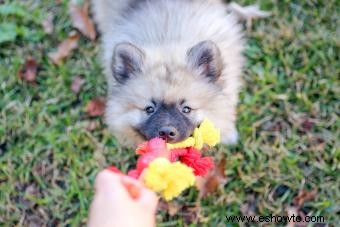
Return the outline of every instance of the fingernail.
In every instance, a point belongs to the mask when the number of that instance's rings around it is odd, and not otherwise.
[[[141,192],[141,188],[137,186],[137,185],[132,182],[131,181],[132,178],[128,177],[124,176],[126,177],[122,177],[122,182],[132,199],[137,200],[139,197],[140,199]]]
[[[114,173],[121,174],[121,171],[117,168],[113,166],[108,167],[106,170],[108,170]]]

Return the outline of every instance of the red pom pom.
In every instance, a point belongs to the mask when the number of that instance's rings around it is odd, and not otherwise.
[[[170,155],[169,159],[171,162],[175,162],[179,160],[180,157],[186,155],[188,153],[188,149],[186,148],[181,148],[177,149],[172,149]]]
[[[144,154],[148,152],[148,142],[145,142],[139,145],[138,146],[136,150],[136,154],[140,155]]]
[[[141,172],[135,169],[131,170],[130,170],[127,175],[130,177],[135,178],[133,179],[138,179],[141,173]]]
[[[155,138],[150,140],[148,145],[149,151],[154,153],[159,154],[167,150],[166,142],[163,139],[159,138]]]
[[[113,166],[111,166],[106,169],[114,173],[121,174],[121,171],[117,168]]]
[[[196,176],[203,176],[208,173],[208,171],[214,167],[213,159],[210,157],[202,157],[200,152],[191,146],[190,148],[182,149],[173,149],[170,157],[172,162],[178,160],[183,163],[192,168]]]
[[[158,156],[153,153],[147,153],[143,155],[138,158],[137,163],[137,170],[141,172],[146,168],[148,167],[149,163],[155,159],[156,158],[158,158],[156,157]]]
[[[143,143],[138,146],[136,150],[136,154],[142,155],[148,153],[152,153],[159,154],[163,152],[166,152],[167,150],[166,142],[163,139],[159,138],[155,138]]]

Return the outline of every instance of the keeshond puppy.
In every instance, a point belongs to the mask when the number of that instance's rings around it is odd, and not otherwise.
[[[181,141],[189,137],[204,118],[208,118],[220,129],[223,143],[234,143],[237,139],[237,131],[235,127],[236,113],[236,108],[241,81],[240,76],[244,61],[242,53],[244,44],[241,27],[233,15],[227,13],[226,7],[220,0],[92,0],[95,19],[102,35],[102,58],[108,85],[108,98],[105,119],[110,129],[123,146],[133,147],[145,140],[157,137],[161,137],[172,143]]]

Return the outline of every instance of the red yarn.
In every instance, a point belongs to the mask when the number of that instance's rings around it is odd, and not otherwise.
[[[136,150],[136,154],[143,155],[143,154],[152,152],[153,153],[160,154],[161,152],[165,152],[167,149],[166,143],[163,139],[159,138],[155,138],[143,143],[138,146]]]
[[[121,174],[121,171],[117,168],[113,166],[111,166],[106,169],[114,173]]]
[[[202,154],[196,149],[192,147],[188,147],[190,148],[180,149],[175,149],[171,150],[170,161],[174,162],[178,160],[183,163],[192,168],[196,176],[202,176],[206,175],[209,171],[211,169],[214,167],[214,163],[212,157],[202,157]]]

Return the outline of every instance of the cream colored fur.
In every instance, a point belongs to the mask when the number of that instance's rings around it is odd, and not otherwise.
[[[205,116],[213,121],[217,127],[221,129],[223,143],[234,143],[237,139],[237,132],[235,127],[236,113],[236,107],[238,100],[238,95],[241,84],[241,73],[244,61],[242,53],[244,45],[241,28],[237,23],[237,19],[232,15],[227,13],[226,6],[217,0],[93,0],[93,11],[102,36],[102,59],[109,89],[106,116],[106,121],[113,133],[123,145],[134,146],[143,139],[132,129],[147,117],[142,109],[148,104],[149,100],[155,96],[167,101],[185,98],[195,110],[190,116],[191,120],[198,124]],[[218,87],[199,79],[189,70],[186,58],[188,50],[203,40],[210,40],[216,43],[221,52],[224,66]],[[128,86],[118,86],[112,74],[111,66],[114,47],[120,42],[129,42],[141,49],[145,54],[145,61],[143,67],[143,74],[130,81]],[[140,9],[128,14],[130,7],[139,1]],[[171,77],[170,81],[165,77]]]

